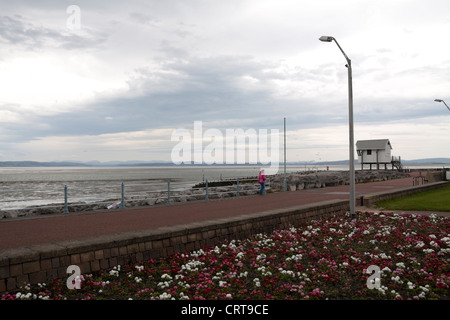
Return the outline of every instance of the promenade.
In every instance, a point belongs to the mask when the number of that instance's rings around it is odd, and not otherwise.
[[[0,220],[0,257],[2,250],[53,243],[70,240],[83,239],[129,232],[147,230],[179,225],[184,225],[196,222],[207,221],[251,214],[269,210],[283,209],[308,204],[312,204],[330,200],[349,200],[349,186],[341,186],[329,187],[288,192],[270,193],[263,196],[256,195],[218,200],[201,201],[127,209],[119,209],[91,212],[36,216],[31,217]],[[356,184],[356,197],[382,192],[392,192],[413,186],[413,178],[407,178],[360,184]],[[359,207],[357,202],[357,211],[363,211],[368,209]]]

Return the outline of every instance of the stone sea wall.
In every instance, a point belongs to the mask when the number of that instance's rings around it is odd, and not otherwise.
[[[332,186],[347,185],[349,184],[349,171],[320,171],[316,172],[300,172],[287,174],[286,179],[287,191],[293,191],[307,189],[328,187]],[[396,171],[378,170],[355,171],[355,182],[358,183],[381,181],[411,177],[408,173]],[[279,174],[271,177],[271,187],[272,191],[276,192],[284,190],[284,174]]]

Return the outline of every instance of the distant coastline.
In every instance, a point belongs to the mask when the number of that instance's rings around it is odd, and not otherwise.
[[[136,161],[110,161],[106,162],[92,161],[83,162],[71,161],[52,161],[48,162],[30,161],[0,161],[0,167],[141,167],[145,166],[154,167],[163,167],[172,166],[176,167],[185,166],[259,166],[262,164],[215,164],[211,165],[201,164],[189,164],[177,165],[171,162],[158,162],[152,161],[148,162]],[[403,166],[413,165],[450,165],[450,158],[425,158],[427,159],[403,160],[402,161]],[[300,166],[305,165],[346,165],[350,162],[347,160],[341,160],[339,161],[324,161],[320,162],[310,161],[287,162],[286,164],[291,166],[294,165]],[[359,161],[355,158],[355,165],[360,165]],[[280,167],[284,164],[280,161]]]

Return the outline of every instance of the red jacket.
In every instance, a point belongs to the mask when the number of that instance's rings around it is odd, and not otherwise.
[[[265,182],[266,178],[265,174],[260,172],[259,175],[259,181],[260,183]]]

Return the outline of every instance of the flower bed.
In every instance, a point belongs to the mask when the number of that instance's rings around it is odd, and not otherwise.
[[[80,289],[67,289],[66,279],[59,279],[49,283],[26,287],[14,292],[3,294],[0,299],[41,299],[45,300],[104,299],[188,299],[192,300],[235,299],[406,299],[450,299],[450,218],[446,217],[384,213],[361,213],[354,219],[341,216],[314,221],[303,227],[279,230],[269,234],[259,234],[243,241],[235,240],[212,247],[207,247],[194,252],[178,253],[166,259],[146,261],[138,264],[119,266],[93,274],[83,274],[79,278]],[[371,265],[378,269],[379,274],[366,271]]]

